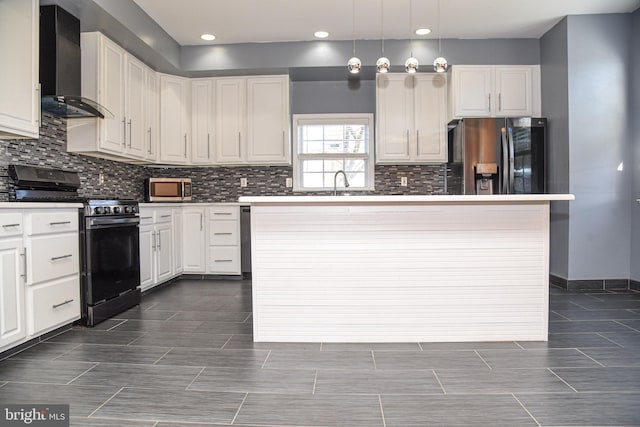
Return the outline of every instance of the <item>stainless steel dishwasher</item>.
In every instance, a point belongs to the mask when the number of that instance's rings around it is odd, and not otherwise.
[[[251,231],[250,208],[249,206],[242,206],[241,209],[240,223],[241,229],[241,270],[243,278],[247,279],[251,279]]]

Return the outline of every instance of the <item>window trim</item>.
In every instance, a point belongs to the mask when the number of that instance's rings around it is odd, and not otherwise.
[[[343,153],[310,154],[300,153],[299,127],[302,125],[315,124],[367,124],[369,137],[366,146],[367,150],[366,154],[358,155],[366,160],[367,175],[366,178],[366,186],[361,188],[353,188],[349,187],[349,191],[359,192],[361,191],[375,191],[375,161],[374,157],[375,147],[375,136],[374,115],[371,113],[337,113],[333,114],[296,114],[292,115],[293,153],[292,159],[293,165],[293,192],[321,192],[332,191],[332,188],[317,187],[311,188],[305,188],[301,186],[302,180],[302,160],[309,159],[315,159],[321,157],[325,159],[336,158],[341,159],[345,157]]]

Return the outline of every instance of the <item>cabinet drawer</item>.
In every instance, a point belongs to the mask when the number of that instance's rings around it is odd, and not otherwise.
[[[43,212],[28,214],[26,216],[26,229],[28,235],[32,235],[67,232],[77,231],[79,224],[79,213],[76,209],[75,211],[55,212]]]
[[[21,235],[23,231],[22,220],[22,213],[4,213],[0,215],[0,238],[5,237],[12,236]]]
[[[79,240],[77,235],[73,234],[58,236],[47,236],[35,237],[28,240],[27,245],[27,283],[30,285],[77,273],[79,272]]]
[[[228,220],[233,219],[235,220],[239,218],[239,207],[235,206],[220,206],[214,207],[209,208],[209,220],[217,220],[221,219]]]
[[[154,213],[154,222],[157,223],[164,223],[171,222],[172,218],[172,210],[171,208],[168,208],[164,209],[156,209]]]
[[[210,221],[209,226],[209,244],[215,246],[221,245],[222,246],[234,246],[239,244],[238,224],[237,221]]]
[[[211,246],[209,253],[209,271],[212,273],[217,273],[240,274],[240,252],[238,246]]]
[[[154,220],[154,211],[151,209],[146,208],[141,208],[139,213],[140,221],[140,225],[148,225],[153,224]]]
[[[28,302],[29,300],[28,311],[30,317],[29,330],[30,335],[36,334],[45,330],[60,326],[80,318],[80,285],[78,276],[64,279],[29,289]]]

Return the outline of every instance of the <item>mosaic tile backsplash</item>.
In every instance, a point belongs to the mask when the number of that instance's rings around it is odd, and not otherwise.
[[[143,187],[144,179],[151,176],[166,177],[190,177],[193,182],[193,201],[198,202],[234,202],[241,196],[292,195],[308,195],[309,193],[294,192],[285,186],[285,178],[294,176],[292,167],[271,166],[249,167],[222,167],[164,168],[135,165],[66,152],[66,120],[43,113],[40,140],[26,139],[0,140],[0,201],[12,200],[15,193],[7,173],[8,164],[22,164],[77,171],[81,180],[80,195],[86,197],[101,197],[143,200]],[[445,194],[446,165],[375,165],[375,192],[357,192],[357,194],[400,195],[420,195]],[[408,187],[399,186],[402,175],[408,177]],[[240,177],[248,178],[248,187],[240,187]],[[104,176],[104,183],[98,183],[101,172]]]

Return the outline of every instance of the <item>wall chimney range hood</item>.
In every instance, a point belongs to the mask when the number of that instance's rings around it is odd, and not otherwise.
[[[80,36],[80,21],[68,12],[56,5],[40,6],[40,77],[42,98],[41,103],[42,110],[57,116],[67,118],[114,117],[110,111],[96,102],[81,96],[81,59]]]

